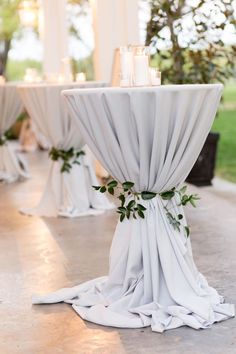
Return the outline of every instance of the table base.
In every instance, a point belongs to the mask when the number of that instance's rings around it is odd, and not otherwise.
[[[96,185],[99,184],[94,171],[89,160],[85,157],[81,159],[81,165],[73,164],[70,172],[65,172],[61,173],[62,161],[52,161],[48,178],[42,197],[38,205],[34,208],[22,208],[20,212],[27,215],[36,216],[56,217],[58,216],[71,218],[76,217],[90,215],[97,215],[102,213],[106,210],[114,208],[113,204],[109,202],[107,198],[103,195],[99,195],[93,190],[92,185]]]
[[[0,147],[0,181],[8,183],[12,183],[17,181],[18,180],[25,179],[30,177],[29,175],[27,163],[25,159],[23,157],[16,153],[16,152],[8,143]]]
[[[84,319],[101,325],[125,328],[138,328],[151,326],[153,331],[160,332],[186,325],[195,329],[208,328],[214,323],[227,319],[234,316],[234,305],[224,303],[223,297],[218,294],[216,290],[209,286],[204,276],[198,272],[193,260],[190,240],[177,231],[173,231],[173,227],[167,221],[160,197],[147,203],[147,219],[129,220],[118,223],[112,244],[110,256],[110,265],[109,276],[96,279],[72,288],[62,289],[54,293],[44,296],[33,296],[33,304],[65,302],[72,304],[75,311]],[[179,211],[183,213],[181,206]]]

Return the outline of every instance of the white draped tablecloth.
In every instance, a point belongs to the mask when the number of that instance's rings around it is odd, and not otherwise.
[[[7,131],[13,125],[20,114],[23,110],[23,106],[20,99],[19,95],[17,91],[17,83],[7,83],[0,86],[0,141],[4,136]],[[29,177],[27,164],[23,156],[16,152],[16,150],[7,140],[2,146],[0,142],[0,181],[4,181],[9,183],[17,180],[23,178],[23,179]]]
[[[105,210],[114,207],[108,200],[105,195],[98,196],[92,188],[93,185],[98,183],[91,160],[88,153],[86,155],[79,158],[80,164],[71,164],[72,167],[70,172],[61,172],[63,161],[61,160],[51,162],[49,173],[44,191],[41,199],[37,207],[29,209],[25,208],[20,211],[29,215],[48,216],[54,216],[74,217],[88,215],[96,215],[101,213]],[[89,82],[81,84],[76,83],[68,84],[51,84],[25,85],[17,86],[26,109],[30,116],[37,130],[44,136],[51,146],[59,150],[68,150],[73,147],[75,151],[85,150],[85,143],[80,132],[75,123],[71,119],[66,109],[64,100],[61,94],[62,89],[76,88],[101,87],[106,84],[97,82]]]
[[[132,219],[118,222],[111,248],[109,273],[107,277],[98,278],[72,288],[65,288],[48,295],[33,297],[33,303],[51,303],[63,301],[71,304],[76,312],[85,320],[108,326],[131,328],[151,326],[153,331],[160,332],[186,325],[196,329],[209,327],[214,323],[234,316],[234,306],[226,303],[216,290],[209,286],[206,279],[196,268],[192,254],[190,238],[186,238],[184,231],[175,230],[168,220],[164,208],[166,202],[157,195],[153,200],[141,202],[147,208],[144,219]],[[68,91],[64,93],[71,113],[76,121],[86,141],[96,157],[102,161],[105,167],[119,182],[130,181],[135,182],[135,192],[148,191],[160,193],[181,185],[187,176],[199,154],[213,122],[222,92],[222,85],[171,85],[157,88],[146,88],[81,90]],[[176,215],[184,213],[177,199],[172,202]]]

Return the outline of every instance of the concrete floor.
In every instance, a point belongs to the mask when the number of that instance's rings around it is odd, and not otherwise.
[[[214,354],[236,354],[236,320],[232,319],[213,326],[211,329],[196,331],[185,327],[160,334],[151,332],[150,328],[129,330],[103,327],[82,321],[68,304],[31,306],[31,295],[35,293],[48,292],[61,287],[72,286],[84,281],[107,273],[109,249],[117,218],[114,211],[99,217],[87,217],[76,219],[43,219],[21,215],[17,210],[22,206],[33,206],[39,198],[44,184],[48,166],[45,153],[27,154],[33,178],[27,181],[10,185],[0,185],[0,354],[55,354],[59,353],[72,354],[145,354]],[[211,285],[217,288],[229,302],[236,303],[236,189],[218,182],[216,188],[203,188],[197,191],[202,197],[197,210],[189,209],[188,213],[189,221],[192,226],[192,240],[195,259],[200,271],[206,275]]]

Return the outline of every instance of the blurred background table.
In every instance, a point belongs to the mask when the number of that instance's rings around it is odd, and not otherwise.
[[[40,202],[36,208],[30,209],[22,209],[23,212],[32,215],[73,217],[98,214],[112,207],[105,196],[99,196],[93,190],[91,186],[98,183],[89,150],[87,150],[85,156],[80,156],[77,164],[73,156],[68,162],[71,166],[68,171],[62,172],[64,161],[59,157],[57,161],[52,161],[45,189]],[[56,151],[65,153],[74,148],[74,153],[78,152],[83,149],[85,144],[79,130],[70,117],[64,103],[64,99],[61,95],[61,90],[76,88],[81,88],[102,87],[107,84],[100,82],[87,82],[83,83],[65,83],[51,84],[47,83],[20,85],[18,89],[25,107],[31,118],[36,128],[46,139],[49,143],[50,147],[55,149]]]
[[[18,153],[14,147],[7,141],[6,133],[16,121],[18,117],[23,111],[23,105],[20,98],[17,88],[18,83],[7,83],[0,85],[0,181],[4,181],[9,183],[29,176],[27,164],[25,160],[22,155]]]

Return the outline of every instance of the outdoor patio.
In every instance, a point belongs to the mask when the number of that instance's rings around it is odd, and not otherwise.
[[[153,333],[149,327],[144,329],[122,329],[103,327],[84,321],[66,304],[31,306],[31,294],[52,291],[65,286],[70,287],[87,280],[107,274],[109,249],[117,219],[115,211],[108,212],[99,217],[87,217],[74,219],[29,217],[20,214],[17,210],[24,204],[33,204],[39,199],[44,183],[44,177],[48,167],[48,163],[45,152],[39,152],[28,155],[31,168],[32,178],[26,182],[0,186],[0,220],[0,247],[1,251],[0,266],[1,270],[0,281],[5,286],[0,288],[0,338],[0,354],[55,354],[59,353],[74,354],[121,354],[125,353],[134,354],[180,354],[231,354],[236,353],[236,323],[233,319],[216,324],[210,329],[197,331],[184,327],[161,334]],[[235,233],[236,225],[236,187],[216,180],[216,187],[198,188],[190,186],[191,190],[199,194],[201,198],[198,209],[188,209],[187,214],[191,228],[194,257],[199,270],[206,276],[210,284],[225,296],[227,302],[236,303],[236,259],[235,255],[236,243]]]

